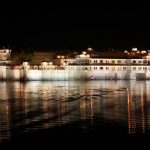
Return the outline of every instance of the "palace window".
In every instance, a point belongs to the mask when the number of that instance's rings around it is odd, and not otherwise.
[[[115,62],[113,59],[112,61],[113,65]]]
[[[133,63],[136,64],[136,62],[137,61],[133,60]]]
[[[97,63],[97,60],[94,60],[94,63]]]
[[[100,63],[103,63],[103,60],[100,60]]]
[[[138,70],[141,70],[143,68],[139,67],[138,66]]]
[[[133,70],[136,70],[136,67],[133,67]]]

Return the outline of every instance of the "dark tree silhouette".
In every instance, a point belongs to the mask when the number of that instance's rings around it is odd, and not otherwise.
[[[31,62],[32,60],[33,55],[34,55],[33,51],[29,50],[21,50],[21,52],[16,52],[12,53],[12,60],[17,63],[22,64],[24,62]]]

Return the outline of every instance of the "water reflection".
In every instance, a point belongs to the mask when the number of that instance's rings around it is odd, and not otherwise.
[[[0,82],[0,141],[8,139],[14,134],[20,134],[24,132],[28,132],[45,128],[50,128],[55,126],[59,126],[63,125],[67,123],[72,123],[76,121],[90,119],[90,124],[85,124],[80,127],[85,129],[87,126],[94,127],[98,120],[103,120],[105,122],[113,122],[127,128],[129,134],[144,133],[149,132],[150,124],[150,96],[149,92],[150,88],[150,81],[87,81],[89,82],[81,81],[62,81],[58,82],[29,82],[25,83],[15,82]]]

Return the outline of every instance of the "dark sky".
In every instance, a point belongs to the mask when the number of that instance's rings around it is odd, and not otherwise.
[[[143,48],[150,48],[150,13],[146,10],[139,9],[117,8],[118,7],[112,8],[103,7],[99,8],[56,8],[42,7],[18,7],[7,9],[5,12],[5,9],[0,10],[0,45],[5,46],[9,45],[10,47],[19,48],[27,48],[56,49],[60,48],[65,49],[80,49],[88,47],[90,45],[96,49],[118,48],[122,49],[134,47]]]

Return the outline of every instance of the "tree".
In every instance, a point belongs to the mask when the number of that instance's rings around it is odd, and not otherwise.
[[[31,62],[32,60],[33,55],[33,51],[31,50],[21,50],[21,52],[16,52],[12,53],[12,60],[16,63],[22,64],[24,62]]]

